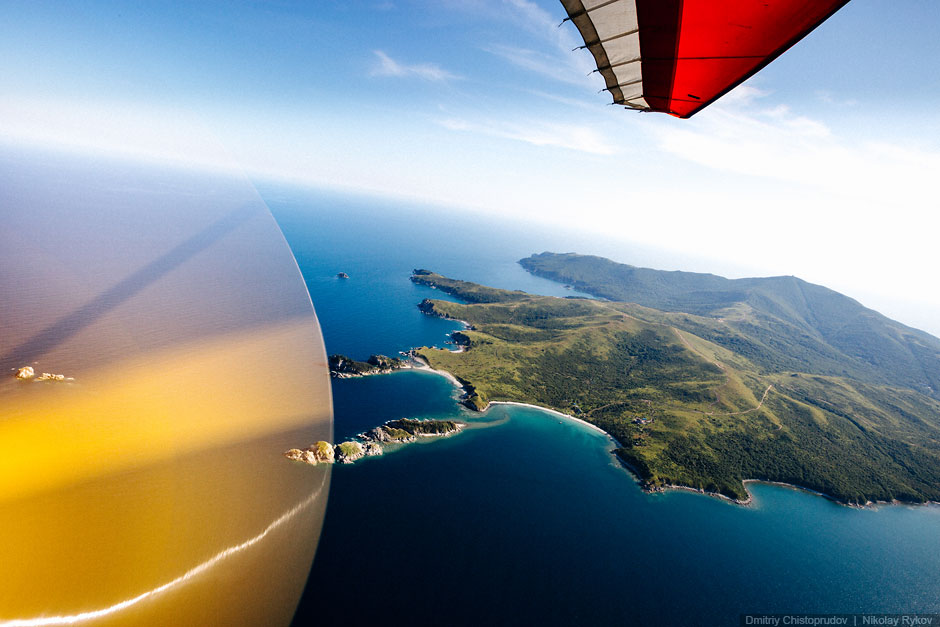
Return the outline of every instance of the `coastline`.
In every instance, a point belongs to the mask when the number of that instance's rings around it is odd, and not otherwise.
[[[671,490],[692,492],[721,499],[733,504],[745,506],[751,505],[753,501],[753,496],[747,489],[747,482],[775,483],[754,479],[743,480],[748,496],[745,500],[737,499],[715,492],[710,492],[688,486],[669,484],[665,485],[658,489],[653,489],[645,485],[644,481],[636,469],[612,452],[613,455],[620,464],[631,473],[643,491],[649,494]],[[489,401],[482,413],[489,409],[493,404],[513,405],[537,409],[562,418],[577,422],[603,434],[618,447],[622,447],[620,443],[615,437],[596,425],[557,410],[532,404],[513,401]],[[413,360],[422,366],[413,366],[413,368],[430,372],[446,378],[456,387],[461,390],[465,389],[456,377],[449,372],[432,368],[423,358],[412,356]],[[840,502],[820,493],[814,493],[838,503]],[[797,489],[804,489],[798,486],[788,486]]]
[[[742,482],[748,495],[747,500],[736,499],[720,493],[707,491],[686,486],[668,484],[657,490],[645,490],[649,492],[663,492],[667,490],[676,490],[687,491],[721,499],[737,505],[748,506],[753,504],[755,498],[747,485],[754,483],[781,487],[808,493],[825,499],[840,506],[855,509],[868,509],[873,510],[880,506],[905,506],[909,507],[940,506],[940,502],[932,501],[917,502],[896,500],[888,501],[881,500],[869,501],[863,504],[845,502],[825,493],[795,484],[785,482],[759,479],[743,479]],[[635,475],[635,470],[625,462],[621,462]]]
[[[456,387],[462,390],[464,389],[464,385],[453,375],[446,371],[434,369],[422,358],[416,355],[412,355],[411,359],[420,365],[408,366],[413,369],[421,370],[430,372],[446,378]]]
[[[484,411],[488,410],[491,405],[510,405],[533,408],[579,423],[606,436],[618,447],[622,447],[619,441],[612,435],[596,425],[571,415],[549,408],[533,404],[511,401],[489,401]]]
[[[747,489],[747,482],[774,483],[753,479],[742,480],[748,495],[747,499],[737,499],[724,494],[686,486],[673,484],[667,484],[657,489],[647,486],[638,472],[618,455],[611,451],[616,460],[633,475],[634,480],[639,483],[642,490],[648,494],[670,490],[691,492],[720,499],[736,505],[747,506],[753,504],[753,496]],[[603,434],[619,448],[623,447],[616,438],[598,426],[576,417],[556,410],[529,403],[510,401],[490,401],[484,411],[488,410],[490,406],[498,404],[519,406],[537,409],[584,425],[595,431]],[[839,502],[824,494],[807,490],[834,501]],[[798,489],[803,489],[798,486],[789,486]],[[789,485],[780,483],[779,485]]]
[[[331,378],[340,379],[348,379],[384,375],[390,374],[402,370],[413,369],[416,367],[404,361],[400,367],[372,372],[356,373],[358,374],[330,371]]]
[[[543,411],[581,424],[604,435],[619,448],[621,446],[620,442],[613,436],[598,426],[581,419],[557,410],[533,404],[513,401],[488,401],[487,405],[481,413],[485,413],[492,405],[509,405],[527,407]],[[423,366],[413,366],[413,368],[431,372],[447,378],[450,382],[461,390],[465,389],[463,384],[452,374],[446,371],[433,369],[423,358],[415,356],[412,358]]]
[[[721,493],[708,491],[701,489],[693,488],[689,486],[684,486],[673,484],[665,484],[661,490],[644,489],[649,493],[658,492],[663,492],[666,490],[683,491],[695,493],[710,497],[717,498],[729,502],[729,503],[746,507],[752,505],[753,501],[753,496],[749,490],[748,491],[745,484],[745,490],[748,495],[746,499],[737,499]],[[750,481],[757,481],[755,480],[747,480]]]
[[[869,501],[863,504],[849,503],[840,500],[830,495],[802,486],[785,482],[757,479],[744,479],[742,482],[747,490],[747,484],[752,483],[758,483],[778,486],[805,492],[827,499],[839,505],[859,509],[874,509],[880,505],[917,507],[926,506],[939,506],[940,502],[934,501],[915,502],[911,501],[903,501],[895,499],[890,501],[881,500]]]
[[[754,495],[748,488],[748,484],[755,483],[778,486],[805,492],[821,497],[841,506],[857,509],[873,509],[880,505],[896,505],[917,507],[928,505],[940,505],[938,502],[930,501],[919,503],[894,500],[890,501],[869,501],[863,504],[849,503],[822,492],[798,485],[784,482],[750,478],[741,480],[747,494],[747,499],[739,499],[721,493],[688,486],[673,484],[666,484],[659,488],[652,488],[646,485],[639,472],[615,453],[614,457],[630,472],[640,485],[642,490],[650,494],[670,490],[690,492],[719,499],[733,504],[747,507],[754,503]],[[618,448],[623,447],[616,438],[598,426],[560,411],[528,403],[509,401],[490,401],[485,409],[495,404],[522,406],[541,410],[582,424],[607,436]]]
[[[614,455],[618,462],[631,473],[640,485],[642,490],[650,494],[670,490],[691,492],[719,499],[735,505],[750,506],[754,501],[754,496],[748,488],[749,483],[759,483],[778,486],[810,493],[842,506],[858,509],[873,509],[880,505],[900,505],[911,506],[940,505],[940,502],[928,501],[920,503],[901,501],[870,501],[864,504],[859,504],[844,502],[832,496],[803,486],[777,481],[750,478],[741,480],[747,494],[747,499],[737,499],[721,493],[675,484],[666,484],[659,488],[652,488],[646,485],[638,472],[618,455]],[[493,405],[510,405],[533,408],[566,419],[579,423],[603,434],[620,449],[621,443],[612,435],[601,428],[584,420],[557,410],[533,404],[513,401],[489,401],[481,413],[485,412]],[[417,365],[408,365],[401,368],[427,371],[446,378],[458,389],[465,390],[464,386],[454,375],[449,372],[432,368],[423,358],[412,355],[412,359]]]

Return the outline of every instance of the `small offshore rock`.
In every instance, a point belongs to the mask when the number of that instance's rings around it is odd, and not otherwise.
[[[363,446],[358,442],[352,441],[348,441],[337,445],[335,448],[336,454],[336,461],[343,463],[352,463],[366,455]]]
[[[292,460],[302,462],[311,465],[317,465],[318,462],[316,454],[310,449],[303,450],[292,448],[285,452],[284,456]]]
[[[304,456],[305,451],[299,449],[293,448],[285,452],[284,451],[284,456],[289,459],[296,461],[305,461]]]
[[[308,447],[307,451],[312,453],[317,463],[334,463],[335,459],[335,453],[334,448],[330,443],[323,441],[318,441]]]
[[[25,366],[18,369],[15,378],[22,380],[27,380],[32,378],[36,375],[34,369],[30,366]]]
[[[290,449],[284,453],[284,456],[291,460],[298,461],[312,465],[316,465],[319,463],[334,463],[335,459],[334,447],[330,443],[323,441],[318,441],[307,448],[303,450],[295,448]]]
[[[371,456],[382,455],[384,451],[381,445],[375,442],[364,442],[363,446],[364,454],[367,456]]]
[[[57,374],[45,372],[43,372],[40,376],[35,379],[38,381],[65,381],[65,376],[61,374]]]

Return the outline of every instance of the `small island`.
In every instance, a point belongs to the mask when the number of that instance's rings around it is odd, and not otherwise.
[[[354,360],[342,354],[329,355],[328,362],[330,374],[334,378],[346,378],[368,376],[379,374],[386,374],[401,369],[411,367],[408,363],[397,357],[393,358],[382,355],[371,355],[366,362]]]
[[[344,272],[339,272],[336,276],[341,279],[348,279],[349,277],[350,276],[346,273]]]
[[[55,382],[72,381],[75,380],[62,374],[43,372],[37,376],[33,367],[29,366],[25,366],[17,369],[14,376],[17,380],[24,381],[33,381],[38,382],[51,381]]]
[[[334,445],[324,441],[319,441],[302,450],[293,448],[283,453],[288,459],[305,463],[310,465],[340,463],[352,463],[365,457],[382,455],[386,446],[407,444],[416,441],[420,438],[445,437],[460,432],[466,425],[458,421],[429,419],[425,420],[404,418],[389,421],[365,433],[358,435],[356,439],[347,441]]]
[[[407,418],[387,422],[383,425],[359,436],[368,442],[383,443],[402,443],[413,442],[420,437],[433,437],[450,435],[459,431],[463,428],[464,424],[450,420],[420,420]]]

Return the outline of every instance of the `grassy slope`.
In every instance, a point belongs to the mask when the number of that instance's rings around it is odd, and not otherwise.
[[[835,291],[791,277],[750,278],[730,280],[716,275],[684,272],[668,272],[620,264],[600,257],[572,254],[541,253],[519,261],[525,268],[537,275],[572,284],[580,290],[613,300],[637,303],[664,311],[687,312],[725,321],[725,325],[691,325],[682,327],[750,358],[755,365],[767,371],[797,370],[821,374],[850,377],[859,381],[907,387],[940,399],[940,339],[892,320]]]
[[[779,371],[771,373],[739,353],[683,329],[701,328],[705,335],[728,332],[726,324],[713,318],[681,313],[667,313],[631,304],[535,296],[486,288],[428,273],[412,278],[457,296],[478,299],[473,305],[431,300],[422,305],[431,313],[469,321],[470,348],[463,353],[426,349],[419,351],[433,367],[449,371],[474,386],[481,408],[490,400],[508,400],[533,403],[576,415],[605,429],[624,445],[617,452],[649,485],[678,484],[745,498],[742,479],[751,478],[790,482],[829,494],[845,502],[897,499],[915,501],[940,499],[940,406],[937,401],[913,391],[841,378]]]

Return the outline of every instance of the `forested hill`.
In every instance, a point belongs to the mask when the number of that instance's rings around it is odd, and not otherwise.
[[[660,311],[633,303],[528,295],[451,279],[426,270],[417,270],[410,280],[462,299],[462,303],[427,299],[418,305],[425,314],[466,321],[471,326],[453,336],[463,351],[421,347],[414,351],[434,368],[451,372],[465,385],[465,405],[482,410],[492,401],[517,401],[555,409],[597,425],[615,437],[621,445],[616,452],[649,486],[680,485],[721,493],[737,499],[748,498],[741,480],[751,478],[791,483],[822,492],[845,503],[865,503],[871,500],[940,501],[940,401],[904,387],[863,383],[846,377],[813,375],[797,371],[767,372],[743,355],[683,329],[694,326],[711,335],[729,335],[728,326],[718,318]]]
[[[545,252],[522,259],[519,263],[532,274],[571,285],[578,290],[614,301],[630,302],[668,312],[681,312],[718,319],[723,325],[702,325],[694,319],[672,321],[680,327],[747,357],[767,372],[798,371],[817,374],[851,377],[863,382],[907,387],[940,399],[940,339],[890,319],[833,290],[791,276],[760,278],[729,279],[712,274],[656,270],[617,263],[605,258],[571,253],[561,254]]]

